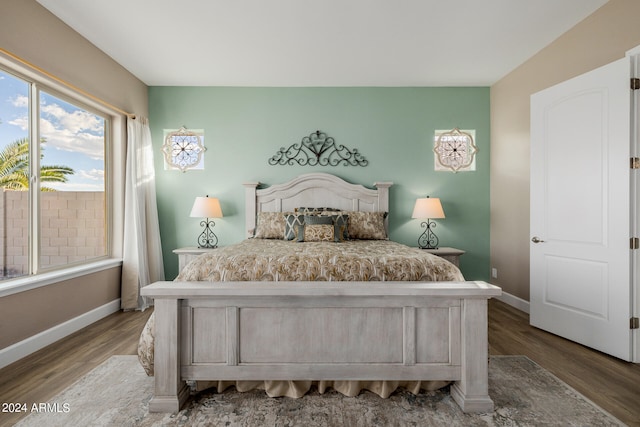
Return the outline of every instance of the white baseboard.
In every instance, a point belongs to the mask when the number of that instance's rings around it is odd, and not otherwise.
[[[37,334],[3,349],[0,349],[0,369],[69,335],[107,316],[120,310],[120,298],[76,317]]]
[[[505,292],[503,292],[501,296],[495,298],[515,308],[528,314],[530,313],[530,305],[529,301],[524,300],[520,298]]]

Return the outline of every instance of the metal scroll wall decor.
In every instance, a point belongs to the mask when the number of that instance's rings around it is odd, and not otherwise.
[[[300,143],[293,144],[287,148],[282,147],[276,154],[269,159],[269,165],[292,165],[296,164],[304,166],[306,165],[313,166],[319,165],[324,166],[336,166],[340,165],[349,166],[368,166],[368,161],[355,149],[349,149],[343,145],[335,143],[334,138],[328,136],[319,130],[303,138]]]

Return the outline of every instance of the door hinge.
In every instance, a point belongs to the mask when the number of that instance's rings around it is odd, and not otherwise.
[[[631,78],[630,80],[631,80],[630,85],[632,90],[636,90],[640,89],[640,78]]]
[[[630,168],[633,169],[640,169],[640,158],[638,157],[631,157],[630,160]]]
[[[630,320],[630,329],[640,329],[640,319],[637,317],[631,317]]]
[[[632,237],[631,239],[630,237],[630,249],[639,249],[640,247],[640,239],[636,237]]]

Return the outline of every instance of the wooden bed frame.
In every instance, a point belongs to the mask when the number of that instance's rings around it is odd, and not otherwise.
[[[494,404],[488,394],[488,368],[487,299],[501,294],[500,288],[481,282],[158,282],[141,289],[142,295],[155,299],[155,392],[148,406],[151,412],[177,412],[189,396],[188,380],[445,380],[454,381],[450,392],[464,412],[491,412]],[[388,190],[392,183],[376,183],[376,190],[348,183],[332,175],[318,173],[301,176],[287,183],[257,190],[258,183],[245,184],[248,211],[246,221],[248,232],[255,228],[255,213],[261,211],[288,211],[300,206],[327,206],[346,210],[388,211]]]

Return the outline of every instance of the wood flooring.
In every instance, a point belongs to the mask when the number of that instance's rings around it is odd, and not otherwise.
[[[45,403],[113,355],[137,354],[138,337],[153,310],[146,310],[142,312],[117,312],[67,337],[0,370],[0,403],[26,403],[29,409],[33,403]],[[11,426],[28,414],[22,413],[0,413],[0,427]]]
[[[628,363],[530,326],[528,314],[496,300],[489,300],[489,351],[491,355],[525,355],[549,371],[615,417],[629,426],[640,426],[640,364]]]
[[[529,326],[528,315],[499,301],[491,300],[489,304],[489,346],[491,355],[525,355],[555,375],[627,425],[640,427],[640,364],[627,363]],[[72,384],[112,355],[136,354],[139,335],[152,310],[141,312],[116,313],[5,368],[0,371],[0,403],[11,402],[31,404],[45,402]],[[16,414],[0,413],[0,426],[11,426],[27,414]]]

